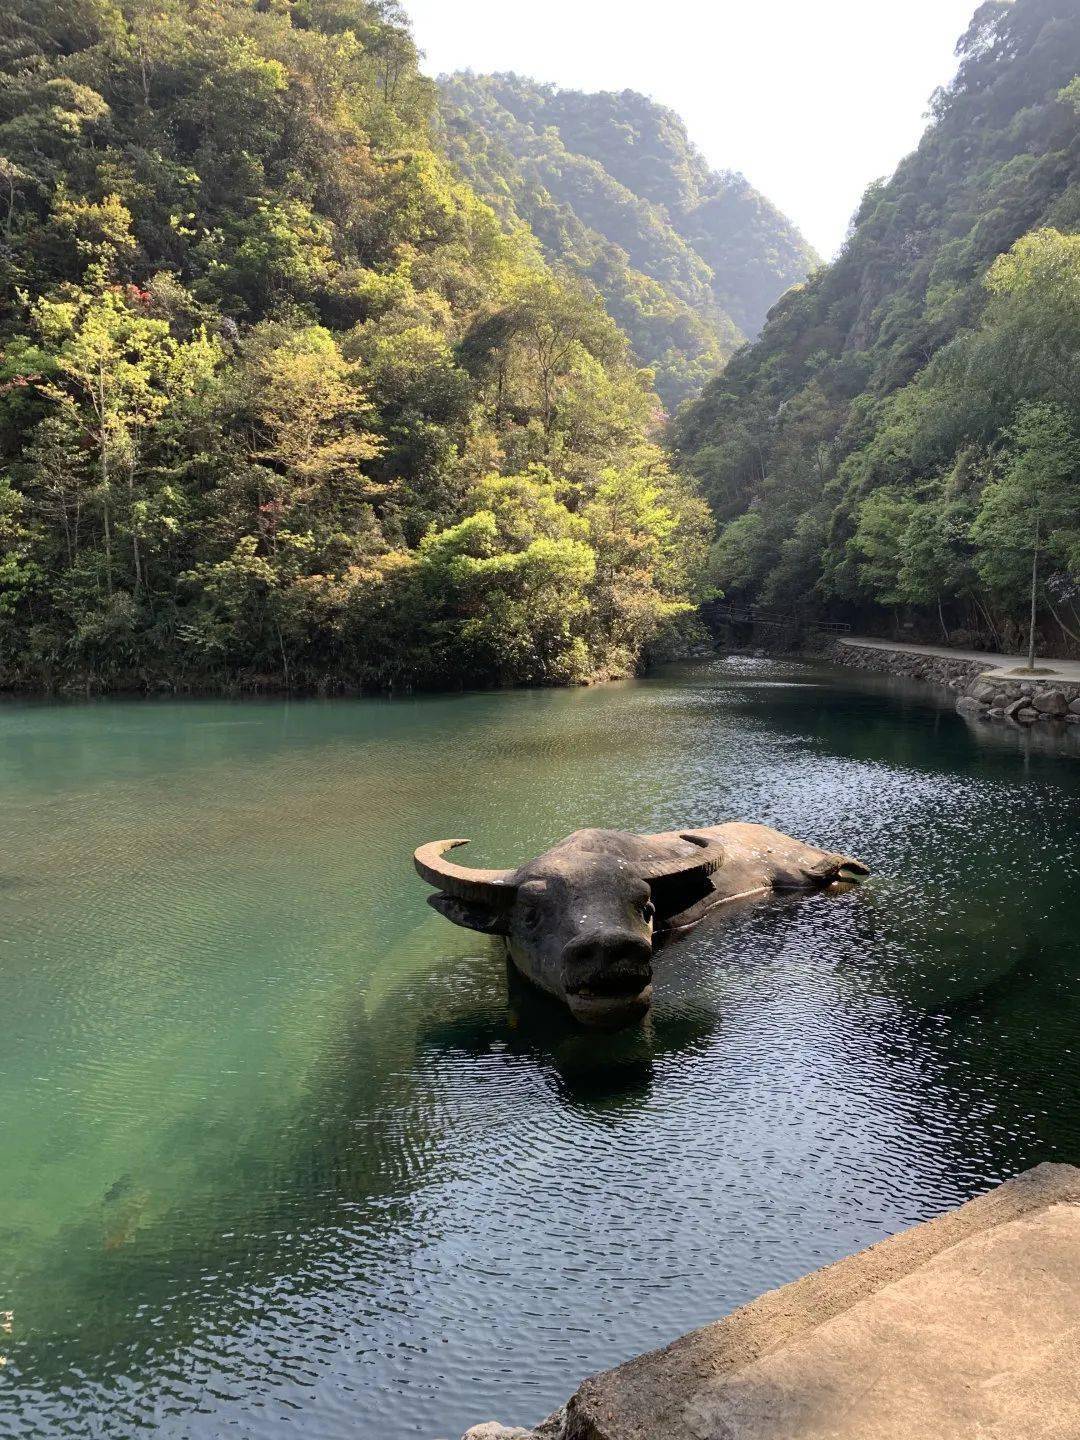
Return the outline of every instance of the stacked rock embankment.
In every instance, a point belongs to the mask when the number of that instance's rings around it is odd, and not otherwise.
[[[1044,682],[1005,675],[1000,678],[985,676],[972,682],[957,701],[958,709],[989,720],[1014,723],[1023,726],[1046,722],[1080,724],[1080,684],[1069,684],[1052,680]]]

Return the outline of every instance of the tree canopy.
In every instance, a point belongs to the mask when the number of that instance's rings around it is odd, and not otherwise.
[[[1080,432],[1080,13],[1071,0],[981,4],[960,44],[957,79],[933,99],[931,123],[919,147],[888,182],[869,187],[839,259],[779,302],[758,342],[740,353],[676,421],[672,447],[703,485],[723,526],[713,557],[713,579],[739,597],[776,605],[809,604],[872,626],[887,607],[902,607],[915,624],[979,632],[1003,645],[1019,646],[1026,621],[1037,511],[1048,550],[1041,608],[1048,635],[1072,645],[1080,634],[1080,483],[1075,448]]]
[[[442,122],[447,146],[460,171],[510,226],[524,222],[538,238],[546,255],[595,287],[630,340],[639,362],[653,369],[657,388],[670,410],[698,393],[742,341],[758,332],[771,305],[819,262],[815,253],[788,220],[739,174],[712,172],[675,114],[635,91],[590,94],[543,85],[519,76],[456,74],[440,80]]]
[[[581,680],[598,673],[627,673],[656,634],[686,611],[703,584],[709,513],[656,443],[660,402],[593,288],[549,267],[524,227],[510,231],[450,167],[438,133],[435,86],[420,74],[411,35],[394,0],[11,0],[0,23],[0,682],[9,685],[293,685],[333,687]]]

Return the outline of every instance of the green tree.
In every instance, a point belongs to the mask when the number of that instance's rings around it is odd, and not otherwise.
[[[1038,604],[1041,590],[1040,561],[1044,557],[1069,568],[1076,562],[1080,532],[1080,441],[1066,412],[1052,402],[1033,402],[1022,405],[1011,433],[1009,450],[1001,474],[986,486],[970,533],[976,546],[975,566],[990,591],[1017,606],[1023,596],[1030,596],[1029,663],[1033,665]]]
[[[1059,0],[982,5],[959,48],[958,76],[933,101],[933,119],[920,144],[889,179],[869,187],[839,257],[778,301],[758,341],[742,351],[673,422],[672,452],[703,487],[724,530],[717,552],[718,581],[741,598],[777,605],[825,601],[834,618],[890,627],[899,608],[924,631],[976,630],[1010,647],[1030,628],[1031,528],[1026,526],[1024,581],[1010,555],[1020,520],[1000,525],[1000,549],[972,538],[972,521],[1007,504],[996,483],[1016,456],[1013,429],[1023,406],[1055,405],[1076,433],[1080,423],[1080,181],[1075,157],[1080,12]],[[1039,595],[1059,611],[1076,569],[1064,538],[1047,557],[1051,582]]]
[[[592,284],[546,266],[536,240],[519,224],[507,225],[460,179],[443,150],[434,84],[423,76],[403,12],[388,0],[254,4],[247,0],[90,0],[46,8],[15,0],[4,17],[0,77],[0,635],[5,683],[36,685],[362,686],[577,680],[637,666],[656,629],[694,593],[711,522],[692,485],[666,465],[658,444],[662,405]]]
[[[33,322],[51,356],[51,377],[38,383],[42,395],[54,405],[60,428],[68,436],[80,432],[93,459],[96,482],[90,494],[104,537],[104,579],[109,595],[117,584],[118,543],[130,540],[131,584],[137,593],[146,583],[133,508],[139,495],[147,443],[168,402],[163,381],[175,348],[167,324],[146,314],[144,292],[112,286],[94,291],[72,291],[61,299],[41,299],[34,308]]]

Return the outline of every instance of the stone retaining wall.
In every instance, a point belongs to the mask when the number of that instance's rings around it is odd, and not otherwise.
[[[936,684],[958,693],[964,692],[970,683],[993,661],[988,655],[986,662],[875,648],[861,648],[834,642],[828,647],[827,657],[831,662],[845,667],[878,673],[884,673]]]
[[[985,671],[993,666],[994,656],[977,661],[874,648],[862,648],[835,643],[830,648],[828,658],[835,663],[851,668],[895,675],[939,685],[957,694],[957,709],[978,718],[1011,723],[1022,726],[1045,722],[1080,725],[1080,684],[1003,674],[999,677],[985,678]]]

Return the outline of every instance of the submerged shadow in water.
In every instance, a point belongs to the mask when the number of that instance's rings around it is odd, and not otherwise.
[[[622,1108],[635,1112],[651,1090],[657,1059],[698,1048],[716,1032],[718,1017],[703,1013],[650,1014],[640,1023],[619,1031],[588,1030],[573,1018],[562,1004],[525,983],[509,961],[498,957],[505,973],[506,997],[502,1007],[479,1003],[447,1019],[431,1023],[418,1033],[419,1044],[440,1051],[456,1050],[475,1058],[497,1050],[534,1061],[561,1101],[578,1108],[601,1103],[608,1112]],[[492,947],[493,963],[498,952]]]

